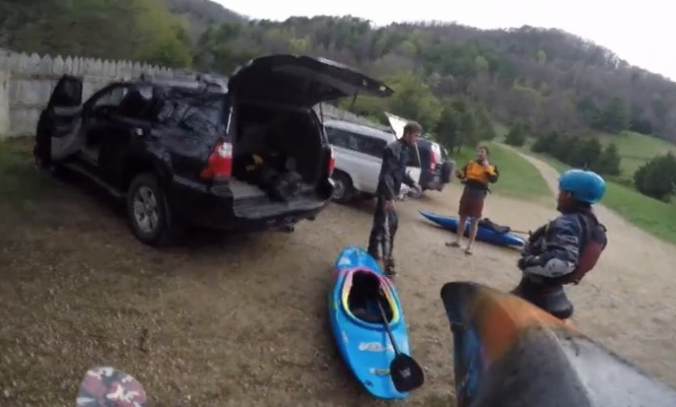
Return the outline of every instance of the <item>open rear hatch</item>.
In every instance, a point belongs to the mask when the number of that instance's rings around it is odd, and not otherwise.
[[[273,55],[258,58],[239,68],[230,76],[228,84],[233,116],[229,123],[228,138],[216,147],[215,152],[226,152],[232,164],[226,169],[233,175],[233,168],[240,168],[241,160],[249,160],[254,154],[259,155],[255,147],[242,141],[254,126],[263,127],[269,135],[261,138],[258,148],[268,155],[278,153],[293,157],[302,180],[301,184],[291,198],[282,200],[274,199],[267,192],[254,193],[255,185],[242,183],[241,177],[230,177],[230,185],[234,199],[235,215],[246,218],[262,218],[281,215],[291,212],[318,209],[331,197],[329,179],[334,166],[333,151],[323,135],[323,126],[312,109],[316,104],[347,96],[364,95],[379,97],[387,97],[393,94],[393,90],[380,82],[341,64],[326,59],[289,55]]]
[[[264,101],[292,106],[309,108],[319,103],[326,102],[347,96],[362,95],[380,97],[389,97],[394,93],[392,89],[378,81],[337,62],[322,58],[282,54],[262,57],[251,60],[248,64],[237,69],[230,78],[228,88],[241,101]]]

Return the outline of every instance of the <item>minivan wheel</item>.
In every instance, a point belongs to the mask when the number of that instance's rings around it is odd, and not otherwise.
[[[131,230],[135,237],[143,243],[152,246],[160,246],[169,243],[173,236],[170,225],[172,225],[164,194],[155,175],[151,173],[143,173],[135,177],[132,181],[127,193],[127,216]]]
[[[351,178],[346,174],[341,172],[337,172],[333,174],[332,178],[334,182],[334,188],[332,198],[335,202],[343,204],[351,201],[354,195],[354,188],[352,184]]]

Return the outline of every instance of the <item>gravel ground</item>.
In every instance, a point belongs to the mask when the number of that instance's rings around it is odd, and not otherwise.
[[[249,236],[200,233],[183,246],[159,251],[142,246],[128,233],[123,216],[92,193],[54,179],[55,187],[19,202],[0,202],[0,350],[0,406],[71,406],[84,371],[95,365],[112,365],[131,374],[143,383],[154,406],[379,406],[387,404],[366,396],[340,360],[327,324],[326,299],[332,262],[341,248],[349,244],[365,244],[370,227],[371,201],[348,207],[332,205],[316,221],[301,223],[293,234],[270,233]],[[674,335],[676,304],[664,295],[673,291],[673,266],[676,262],[676,250],[632,228],[615,215],[601,209],[610,231],[611,246],[595,272],[581,285],[569,290],[577,306],[576,323],[582,330],[669,383],[676,386]],[[409,325],[414,357],[426,368],[427,384],[405,401],[408,406],[454,406],[450,333],[439,297],[439,290],[446,281],[471,279],[509,290],[517,280],[515,251],[479,245],[471,257],[443,246],[448,234],[423,222],[416,211],[423,208],[450,213],[456,212],[459,187],[399,204],[401,228],[396,242],[400,275],[396,279]],[[491,195],[486,214],[494,220],[522,230],[533,228],[555,214],[551,208]],[[553,175],[543,166],[541,172],[550,180]]]

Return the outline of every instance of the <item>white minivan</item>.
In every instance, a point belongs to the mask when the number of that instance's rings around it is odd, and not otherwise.
[[[326,120],[324,124],[329,143],[333,146],[335,158],[335,165],[333,174],[334,186],[333,200],[340,203],[346,203],[358,196],[369,198],[375,197],[382,161],[383,151],[386,146],[398,138],[394,134],[363,125],[339,120]],[[418,182],[420,175],[420,161],[416,153],[411,159],[407,168],[409,175]],[[408,193],[410,189],[406,185],[402,185],[400,197]]]

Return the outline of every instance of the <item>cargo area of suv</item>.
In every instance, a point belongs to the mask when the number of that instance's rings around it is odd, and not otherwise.
[[[321,121],[313,108],[316,104],[356,94],[384,97],[391,95],[393,91],[379,82],[333,61],[287,55],[275,55],[254,60],[234,73],[229,82],[228,100],[230,109],[225,144],[232,158],[231,173],[227,181],[233,201],[233,215],[238,218],[255,220],[265,218],[284,216],[280,222],[295,223],[304,211],[313,211],[325,205],[332,193],[330,178],[335,162],[332,149],[327,141]]]
[[[312,110],[251,103],[240,103],[234,111],[233,122],[236,131],[233,142],[233,176],[229,182],[235,202],[234,209],[235,215],[246,216],[270,215],[277,211],[283,211],[290,207],[301,206],[303,200],[307,206],[311,201],[320,202],[329,198],[330,188],[321,188],[320,184],[332,169],[330,153],[326,151],[318,121]]]

